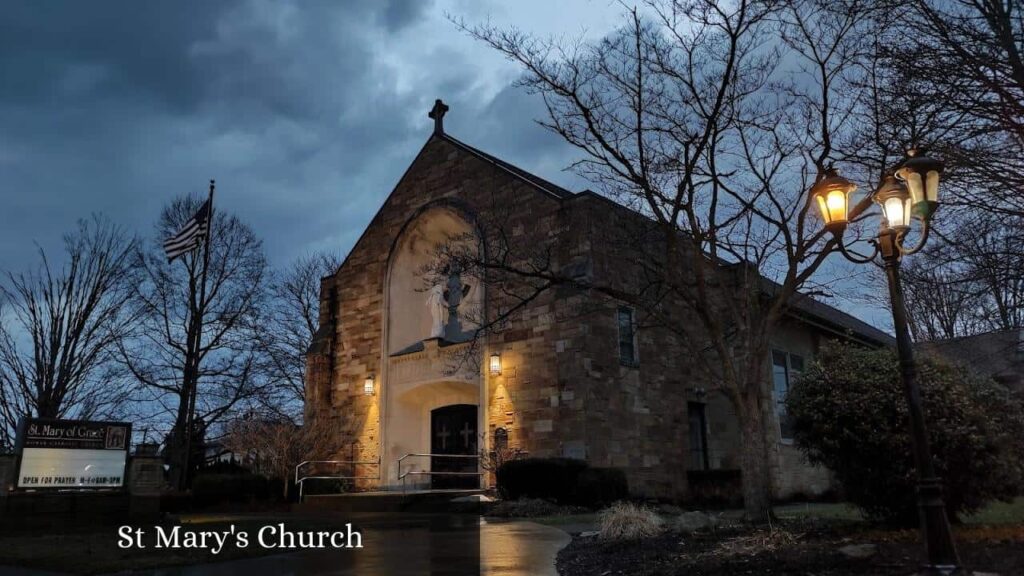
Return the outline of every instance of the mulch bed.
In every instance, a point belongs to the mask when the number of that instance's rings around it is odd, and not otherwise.
[[[558,554],[557,566],[561,576],[672,575],[766,575],[843,576],[848,575],[903,576],[914,573],[920,564],[921,546],[915,531],[892,531],[871,529],[861,525],[830,523],[788,522],[771,531],[744,526],[726,527],[690,535],[668,532],[656,537],[642,540],[611,542],[592,537],[576,538]],[[974,570],[1008,575],[1024,575],[1024,525],[961,528],[957,530],[957,545],[964,565]],[[873,543],[878,550],[867,559],[851,559],[838,552],[842,546]]]

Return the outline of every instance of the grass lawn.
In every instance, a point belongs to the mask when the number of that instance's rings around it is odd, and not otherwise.
[[[847,520],[854,521],[863,520],[863,516],[857,508],[845,503],[795,503],[776,506],[774,510],[777,516],[782,519],[796,519],[815,518],[831,520]]]
[[[527,520],[556,527],[569,525],[590,524],[597,525],[600,521],[600,517],[599,513],[593,512],[592,513],[551,515],[532,518],[527,518]]]
[[[843,503],[800,503],[782,505],[775,508],[776,515],[783,519],[796,519],[813,518],[833,520],[847,520],[854,521],[863,520],[863,516],[856,507]],[[974,525],[988,525],[1024,523],[1024,498],[1018,498],[1010,503],[998,502],[991,504],[974,515],[963,517],[963,524]]]
[[[1018,498],[1010,503],[997,502],[986,507],[974,515],[963,518],[964,524],[1005,524],[1020,523],[1024,524],[1024,498]]]

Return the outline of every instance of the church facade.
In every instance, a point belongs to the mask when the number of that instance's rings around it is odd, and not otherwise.
[[[622,275],[621,257],[604,240],[607,227],[636,214],[592,192],[572,193],[445,134],[440,100],[431,114],[436,128],[335,274],[322,280],[320,327],[307,358],[307,417],[335,419],[341,431],[335,459],[351,463],[347,469],[362,489],[475,487],[484,474],[476,457],[502,451],[586,459],[592,466],[623,468],[634,495],[685,500],[695,472],[739,469],[739,428],[728,402],[708,388],[692,365],[692,355],[654,331],[637,330],[636,311],[624,302],[588,307],[588,292],[556,286],[518,304],[517,313],[501,329],[477,338],[476,330],[501,303],[500,287],[488,286],[450,270],[430,270],[439,246],[456,238],[473,249],[488,249],[477,239],[484,222],[499,218],[507,235],[523,246],[546,246],[552,261],[594,276]],[[777,497],[820,493],[831,487],[828,472],[808,465],[788,439],[781,396],[824,339],[841,338],[869,346],[890,345],[889,336],[829,306],[811,301],[797,308],[773,336],[771,373],[765,373],[765,392],[777,400],[772,422],[774,487]]]

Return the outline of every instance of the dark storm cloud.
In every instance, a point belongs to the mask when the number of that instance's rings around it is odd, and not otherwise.
[[[311,249],[347,250],[429,134],[430,124],[425,115],[434,97],[443,97],[453,106],[448,121],[455,135],[563,183],[557,171],[568,162],[567,148],[531,124],[540,109],[518,90],[487,90],[479,81],[483,65],[472,55],[438,44],[415,53],[423,34],[459,34],[440,17],[428,28],[423,20],[438,9],[429,2],[406,0],[379,2],[283,2],[266,0],[219,2],[5,2],[0,25],[0,187],[4,216],[0,236],[0,268],[19,269],[31,262],[32,239],[52,248],[75,220],[97,210],[147,236],[162,204],[179,193],[202,193],[207,178],[218,178],[218,207],[239,213],[263,238],[276,263]],[[418,61],[405,63],[395,50],[410,46]]]
[[[426,113],[437,96],[452,106],[445,123],[452,135],[573,190],[587,185],[563,171],[576,152],[533,122],[545,114],[541,102],[510,86],[514,68],[495,75],[496,58],[485,47],[467,41],[442,14],[483,22],[496,10],[498,20],[547,33],[571,31],[596,12],[619,12],[618,4],[602,1],[587,5],[489,2],[485,0],[449,0],[444,7],[425,0],[340,1],[280,0],[155,1],[108,0],[94,1],[8,1],[0,5],[0,270],[21,270],[35,261],[33,241],[53,250],[76,220],[98,211],[148,238],[163,203],[186,191],[203,195],[208,178],[218,179],[218,209],[236,212],[259,233],[275,265],[315,248],[343,253],[351,247],[432,130]]]
[[[237,4],[226,2],[197,3],[185,9],[172,2],[145,3],[128,1],[99,2],[5,2],[0,23],[0,72],[5,80],[0,86],[0,103],[20,105],[69,103],[79,106],[102,100],[146,100],[155,104],[179,107],[196,106],[204,96],[193,89],[202,84],[204,68],[193,66],[187,56],[187,47],[202,39],[211,37],[220,15]]]

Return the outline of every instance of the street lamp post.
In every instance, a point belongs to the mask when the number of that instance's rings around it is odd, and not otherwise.
[[[901,257],[918,252],[927,242],[931,218],[938,206],[938,184],[943,168],[942,163],[911,150],[906,161],[891,175],[886,176],[876,191],[850,211],[848,197],[857,187],[832,169],[826,171],[810,191],[818,205],[827,229],[835,236],[842,255],[856,263],[880,262],[887,276],[902,381],[909,410],[917,484],[917,499],[922,537],[926,546],[927,562],[922,568],[922,574],[943,576],[962,573],[943,498],[942,484],[935,471],[922,403],[900,276]],[[874,204],[878,204],[882,213],[882,226],[878,237],[871,242],[875,251],[869,255],[856,254],[844,244],[842,236],[849,222],[858,220]],[[905,242],[914,219],[921,223],[920,237],[916,245],[907,246]]]

